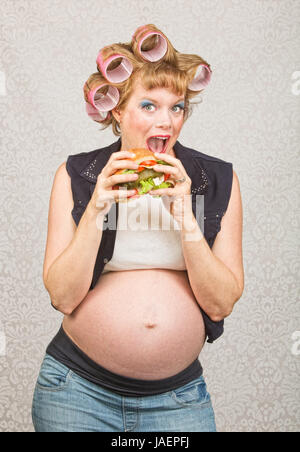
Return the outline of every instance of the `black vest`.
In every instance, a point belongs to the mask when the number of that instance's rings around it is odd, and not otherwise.
[[[233,172],[232,163],[207,155],[193,149],[185,147],[177,141],[173,147],[176,158],[181,161],[192,182],[191,191],[193,212],[208,244],[212,248],[215,238],[221,227],[221,220],[227,209],[231,192]],[[68,156],[66,164],[67,171],[70,176],[74,203],[72,216],[77,226],[90,200],[96,185],[97,178],[108,161],[111,154],[121,149],[121,137],[116,142],[106,147],[88,152],[84,152]],[[94,288],[107,262],[112,259],[117,231],[118,211],[118,203],[114,203],[104,221],[102,238],[100,244],[94,268],[92,282],[89,290]],[[224,321],[213,322],[200,307],[205,322],[206,334],[208,338],[207,342],[212,342],[222,335],[224,328]]]

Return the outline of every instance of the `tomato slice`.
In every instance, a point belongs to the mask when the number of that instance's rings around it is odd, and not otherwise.
[[[137,170],[138,174],[139,172],[144,171],[145,167],[152,167],[158,163],[154,160],[146,160],[140,163],[138,168]]]
[[[164,172],[164,181],[165,181],[170,178],[170,174],[165,174]]]
[[[139,164],[142,165],[152,166],[156,165],[157,162],[154,160],[146,160],[142,162]]]

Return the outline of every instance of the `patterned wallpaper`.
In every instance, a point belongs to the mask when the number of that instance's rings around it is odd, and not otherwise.
[[[148,1],[100,0],[0,0],[0,183],[1,205],[0,288],[0,431],[33,431],[30,412],[33,390],[45,348],[59,328],[63,316],[51,308],[48,294],[43,285],[42,271],[47,228],[48,203],[55,171],[68,155],[103,147],[116,139],[110,130],[99,132],[99,126],[86,116],[82,94],[83,83],[96,68],[97,51],[103,46],[116,41],[129,41],[135,29],[141,24],[153,23],[163,30],[177,49],[183,52],[199,54],[210,63],[213,71],[211,84],[183,129],[180,141],[185,145],[231,162],[240,180],[244,214],[243,250],[245,271],[245,289],[231,316],[226,319],[225,333],[215,344],[206,344],[200,358],[214,406],[218,431],[245,432],[297,431],[300,427],[300,398],[299,217],[299,153],[300,59],[299,48],[300,2],[296,0],[203,0],[199,1],[157,0]]]

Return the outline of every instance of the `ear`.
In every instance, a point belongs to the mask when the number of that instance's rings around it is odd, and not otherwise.
[[[119,109],[115,108],[111,110],[112,115],[113,115],[116,120],[116,121],[120,123],[121,117],[121,113]]]

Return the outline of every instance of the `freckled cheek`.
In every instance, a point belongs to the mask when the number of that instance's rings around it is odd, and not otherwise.
[[[139,131],[146,130],[152,123],[154,121],[149,118],[145,118],[142,114],[131,114],[130,117],[130,122],[131,126],[139,130]]]
[[[178,134],[181,131],[181,127],[182,129],[184,123],[183,118],[181,118],[175,122],[175,129]]]

